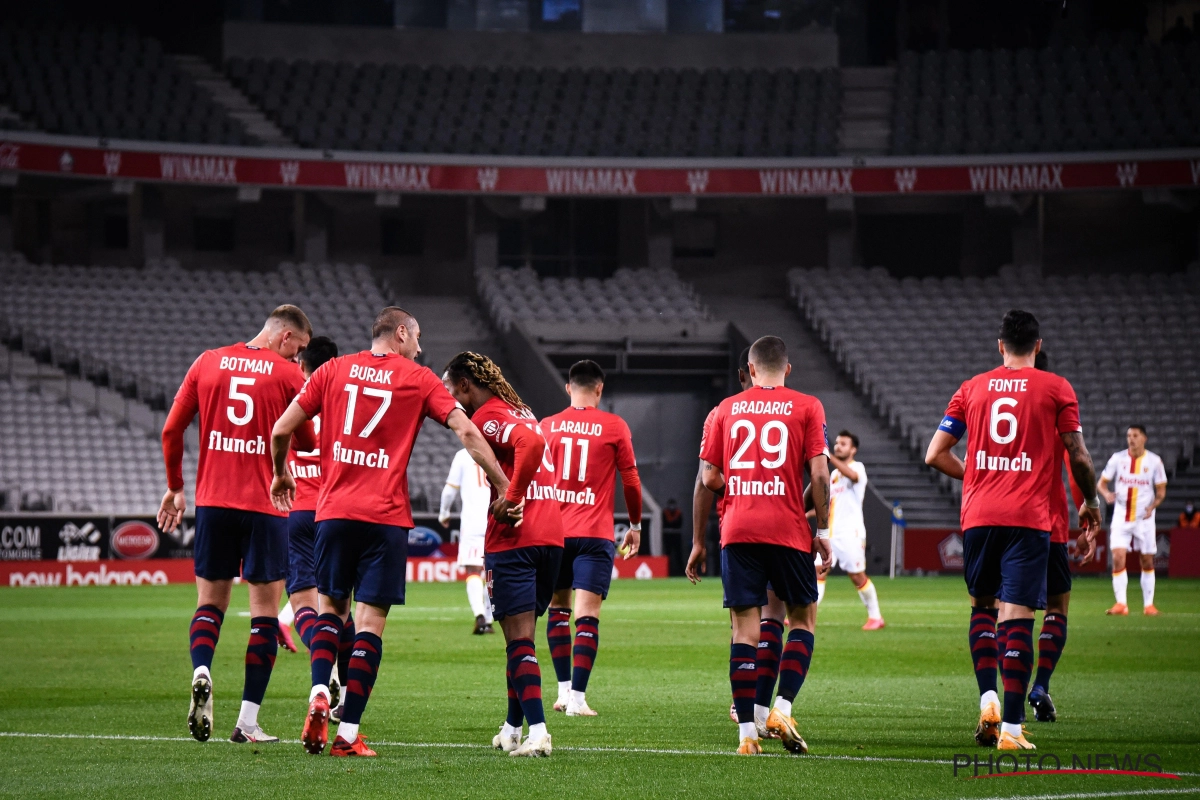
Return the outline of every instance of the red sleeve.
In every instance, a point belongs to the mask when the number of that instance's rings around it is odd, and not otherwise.
[[[720,412],[720,406],[712,410],[706,420],[702,438],[700,458],[709,463],[724,469],[722,422],[722,416]]]
[[[184,378],[164,425],[162,433],[162,446],[168,486],[171,490],[179,490],[183,488],[184,483],[182,474],[185,432],[198,411],[198,374],[203,354],[195,360]]]
[[[426,384],[425,409],[428,416],[444,426],[449,416],[455,409],[460,407],[453,397],[433,372],[426,367],[424,380]]]
[[[966,423],[966,406],[965,389],[967,384],[965,382],[955,393],[951,399],[946,409],[944,416],[949,417],[962,423]]]
[[[624,498],[631,522],[640,522],[642,518],[642,492],[640,478],[637,468],[630,432],[627,425],[623,425],[617,444],[617,456],[616,463],[621,476]]]
[[[309,419],[320,413],[322,407],[327,379],[332,369],[330,365],[335,362],[331,360],[317,369],[301,389],[296,400]]]
[[[1081,431],[1081,425],[1077,398],[1072,386],[1065,380],[1061,380],[1058,401],[1057,430],[1060,434]]]
[[[803,460],[806,464],[811,459],[828,452],[826,418],[822,404],[814,399],[805,431],[805,438],[803,456]]]
[[[508,489],[505,496],[511,502],[517,503],[523,498],[529,485],[539,468],[545,448],[545,441],[541,435],[522,424],[518,424],[513,426],[507,438],[514,452],[514,466]]]

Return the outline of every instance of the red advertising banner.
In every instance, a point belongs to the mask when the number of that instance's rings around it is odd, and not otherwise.
[[[485,158],[342,153],[326,154],[303,150],[270,150],[271,158],[251,148],[126,142],[103,148],[97,140],[3,131],[0,135],[0,171],[119,180],[223,186],[246,186],[400,193],[452,193],[587,196],[807,196],[921,194],[934,193],[1053,192],[1077,190],[1194,187],[1200,184],[1200,152],[1113,154],[1029,156],[1025,161],[1008,157],[829,159],[818,161],[779,161],[731,166],[728,159],[718,163],[643,160],[612,162],[590,159]]]
[[[1181,577],[1200,577],[1200,529],[1190,528],[1173,528],[1169,534],[1169,562],[1168,573],[1170,578]],[[1160,545],[1159,552],[1163,551]]]
[[[909,528],[904,532],[903,569],[907,571],[920,570],[927,572],[958,572],[963,570],[963,549],[961,531],[954,529],[931,529]],[[1072,538],[1067,546],[1072,565],[1072,571],[1076,574],[1103,574],[1108,572],[1108,557],[1107,532],[1102,530],[1097,534],[1097,551],[1093,559],[1086,565],[1079,565],[1076,553],[1076,541],[1079,531],[1072,531]]]

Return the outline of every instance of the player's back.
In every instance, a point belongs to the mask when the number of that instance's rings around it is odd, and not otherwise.
[[[302,387],[304,380],[299,366],[268,349],[239,343],[201,353],[189,370],[175,399],[197,409],[200,423],[200,446],[196,495],[196,505],[229,508],[280,515],[270,502],[272,471],[269,443],[273,426]]]
[[[540,424],[555,467],[555,482],[562,515],[565,537],[613,538],[613,511],[615,476],[618,469],[627,469],[635,465],[630,431],[624,420],[617,415],[591,407],[570,407],[545,419]]]
[[[464,534],[468,532],[482,534],[486,527],[491,496],[491,487],[486,475],[481,467],[475,463],[466,448],[456,451],[447,482],[458,487],[461,499],[460,529]]]
[[[300,404],[310,416],[320,412],[323,422],[320,436],[322,484],[317,510],[317,520],[346,519],[404,527],[413,527],[406,472],[414,441],[426,415],[442,424],[457,405],[431,370],[397,354],[363,351],[331,359],[313,374],[300,397]]]
[[[757,542],[783,545],[808,552],[811,546],[811,532],[804,512],[803,495],[803,474],[808,460],[826,451],[825,420],[823,408],[817,398],[783,387],[753,387],[723,401],[717,408],[702,444],[701,458],[721,468],[726,479],[720,522],[722,546],[733,543]]]
[[[965,424],[967,440],[962,506],[963,529],[982,526],[1008,526],[1050,531],[1052,526],[1051,483],[1060,479],[1061,434],[1080,430],[1077,399],[1071,385],[1062,377],[1030,367],[1011,370],[1002,366],[967,380],[953,397],[945,417]],[[943,420],[943,428],[949,431],[955,423]]]

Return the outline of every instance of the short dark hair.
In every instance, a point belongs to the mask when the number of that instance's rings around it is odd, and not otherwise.
[[[748,346],[743,349],[739,355],[737,368],[742,372],[748,374],[749,356],[751,348]]]
[[[375,319],[371,331],[373,341],[393,334],[401,326],[411,328],[416,321],[410,313],[399,307],[390,306],[381,310]]]
[[[570,367],[568,376],[570,385],[593,389],[605,382],[605,374],[602,368],[594,361],[586,359],[575,363]]]
[[[1040,350],[1035,357],[1035,368],[1042,371],[1050,371],[1048,356],[1045,350]]]
[[[1146,428],[1143,424],[1135,423],[1127,426],[1127,431],[1133,429],[1140,431],[1144,436],[1148,436]]]
[[[850,439],[855,449],[859,448],[859,440],[856,435],[847,430],[843,430],[838,433],[836,438],[845,437]]]
[[[774,336],[763,336],[750,346],[749,360],[757,366],[770,372],[778,372],[783,370],[788,362],[787,348],[782,339]]]
[[[277,320],[295,330],[308,336],[312,336],[312,329],[311,324],[305,313],[297,305],[285,304],[275,308],[268,317],[268,321]]]
[[[1013,309],[1005,315],[1000,326],[999,339],[1004,343],[1005,347],[1012,355],[1023,356],[1032,353],[1040,335],[1040,330],[1038,321],[1034,315],[1029,312]]]
[[[325,363],[338,355],[338,347],[333,340],[325,336],[319,336],[311,339],[307,347],[299,355],[299,359],[303,367],[307,368],[310,374],[314,372]]]

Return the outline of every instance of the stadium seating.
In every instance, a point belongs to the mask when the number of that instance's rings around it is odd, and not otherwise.
[[[39,130],[67,135],[239,145],[256,143],[239,122],[231,118],[163,53],[159,42],[118,28],[25,28],[0,25],[0,104],[5,104]]]
[[[251,59],[230,59],[226,74],[286,132],[304,147],[423,153],[637,157],[722,157],[823,156],[836,154],[841,74],[836,70],[678,70],[520,69],[454,68]]]
[[[1200,44],[1153,46],[1139,43],[1135,37],[1101,38],[1089,46],[1059,45],[1039,49],[903,53],[898,64],[891,151],[896,155],[965,154],[1147,149],[1200,145]]]
[[[479,270],[477,274],[479,296],[498,328],[506,331],[514,321],[597,323],[618,323],[652,319],[674,322],[708,319],[708,313],[693,288],[670,270],[620,268],[610,279],[539,278],[531,267],[516,270],[507,268]]]
[[[1033,271],[1007,267],[991,278],[894,279],[882,268],[850,270],[798,269],[790,273],[791,290],[809,323],[820,335],[856,386],[905,438],[914,451],[922,454],[949,400],[963,380],[999,364],[995,343],[1000,319],[1009,308],[1024,308],[1038,316],[1051,369],[1069,379],[1078,394],[1086,440],[1097,464],[1103,465],[1111,453],[1124,448],[1125,427],[1138,422],[1148,427],[1149,448],[1159,453],[1170,471],[1183,459],[1190,461],[1200,442],[1200,338],[1192,332],[1200,313],[1200,264],[1183,273],[1122,274],[1040,278]]]

